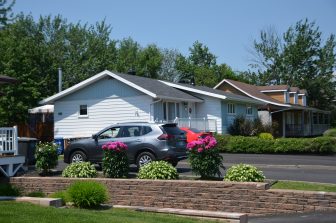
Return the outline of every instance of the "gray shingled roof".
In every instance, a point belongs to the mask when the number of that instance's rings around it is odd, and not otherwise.
[[[155,94],[156,94],[158,98],[168,99],[169,98],[173,99],[177,99],[189,101],[196,101],[200,102],[204,100],[201,99],[193,96],[189,94],[171,87],[161,82],[156,79],[147,78],[134,75],[125,74],[113,72],[115,74],[126,80],[131,82]]]
[[[249,97],[238,95],[234,94],[211,88],[204,86],[195,86],[187,84],[178,83],[174,83],[166,81],[163,82],[165,82],[177,85],[183,87],[187,87],[193,89],[211,93],[224,96],[229,100],[241,101],[256,104],[266,104],[262,102],[261,102],[258,100],[253,99]],[[187,91],[189,90],[185,90],[183,91]]]

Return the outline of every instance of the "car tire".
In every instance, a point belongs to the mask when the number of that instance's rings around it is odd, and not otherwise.
[[[136,163],[137,167],[140,168],[140,167],[153,161],[155,161],[155,156],[150,152],[142,152],[137,156]]]
[[[86,162],[87,161],[87,157],[85,153],[79,150],[75,151],[71,154],[70,160],[70,164],[71,163]]]

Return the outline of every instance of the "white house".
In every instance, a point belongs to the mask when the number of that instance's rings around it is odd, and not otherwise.
[[[232,94],[206,87],[198,87],[190,85],[180,84],[163,81],[132,75],[116,73],[106,70],[67,89],[41,101],[40,104],[54,104],[54,137],[72,138],[87,137],[107,126],[115,123],[137,121],[154,121],[158,122],[175,121],[183,125],[199,126],[203,124],[204,128],[221,133],[225,133],[228,126],[233,120],[236,115],[241,114],[251,118],[257,117],[257,105],[263,104],[261,102],[248,97]]]

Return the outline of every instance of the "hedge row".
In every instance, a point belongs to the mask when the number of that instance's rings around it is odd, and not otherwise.
[[[217,145],[221,152],[234,153],[290,153],[294,154],[307,153],[324,154],[328,154],[336,152],[336,138],[330,137],[303,138],[288,138],[268,139],[264,139],[257,137],[231,136],[217,135],[216,138],[218,143]]]

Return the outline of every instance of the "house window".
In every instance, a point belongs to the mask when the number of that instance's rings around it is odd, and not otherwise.
[[[294,94],[294,104],[298,104],[298,95],[296,94]]]
[[[235,104],[230,103],[228,104],[227,105],[227,113],[230,114],[235,114]]]
[[[173,102],[163,102],[163,117],[165,121],[173,121],[176,117],[180,117],[180,107],[179,103]]]
[[[284,92],[284,95],[285,103],[290,103],[290,96],[289,92]]]
[[[80,105],[79,108],[79,116],[85,117],[89,116],[88,115],[87,105]]]
[[[253,110],[251,105],[247,105],[246,108],[246,115],[252,115],[253,114]]]
[[[306,96],[304,94],[302,97],[302,102],[303,106],[307,106]]]

